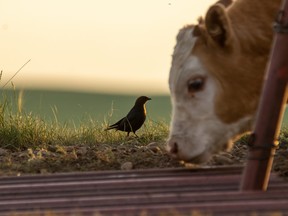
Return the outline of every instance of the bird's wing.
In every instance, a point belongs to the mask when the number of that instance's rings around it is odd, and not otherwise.
[[[123,121],[124,121],[126,117],[125,117],[121,119],[117,122],[116,123],[109,126],[104,130],[118,129],[117,128],[122,122]]]
[[[131,127],[135,130],[136,130],[140,127],[141,127],[145,120],[145,113],[144,113],[140,110],[134,108],[134,109],[131,110],[128,114],[126,118],[127,118],[128,123],[130,126]]]

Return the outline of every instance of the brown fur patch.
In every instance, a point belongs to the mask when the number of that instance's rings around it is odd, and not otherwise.
[[[230,123],[234,122],[245,116],[254,114],[257,108],[262,87],[266,64],[271,46],[273,33],[272,28],[272,24],[276,14],[280,6],[280,0],[267,0],[263,1],[257,0],[239,0],[227,9],[227,15],[231,24],[230,28],[232,40],[230,44],[230,48],[219,46],[209,35],[206,30],[206,26],[202,27],[198,27],[199,37],[192,52],[194,56],[198,56],[204,67],[215,77],[218,82],[220,91],[219,91],[215,101],[215,109],[216,113],[223,122]]]

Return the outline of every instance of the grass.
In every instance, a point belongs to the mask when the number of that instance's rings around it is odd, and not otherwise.
[[[29,173],[51,173],[60,172],[85,171],[132,169],[163,168],[174,167],[182,167],[187,165],[173,159],[167,154],[165,141],[168,135],[168,123],[165,121],[153,121],[149,119],[145,122],[144,126],[137,132],[138,138],[133,135],[126,137],[126,133],[115,131],[103,131],[112,120],[113,115],[107,115],[102,122],[91,117],[76,125],[72,123],[64,123],[58,120],[57,110],[54,106],[54,113],[53,118],[46,119],[41,116],[30,112],[27,114],[23,108],[23,94],[16,92],[13,97],[15,101],[11,103],[10,99],[4,95],[0,105],[0,175],[19,175]],[[231,152],[226,152],[215,156],[207,165],[214,165],[243,164],[246,160],[248,147],[247,142],[248,138],[245,136],[236,142]],[[274,170],[278,171],[288,177],[288,163],[286,159],[288,155],[288,130],[283,128],[279,139],[280,141],[279,149],[275,157]]]
[[[65,146],[68,145],[79,145],[77,144],[94,145],[97,143],[118,143],[127,141],[126,137],[126,133],[111,131],[104,131],[108,124],[108,122],[98,122],[92,119],[88,123],[86,122],[77,127],[76,126],[72,127],[67,124],[63,124],[55,120],[46,121],[40,117],[36,116],[31,113],[27,114],[19,112],[13,113],[7,109],[7,104],[1,105],[0,116],[0,147],[15,150],[21,150],[29,148],[45,148],[49,145],[54,143]],[[148,120],[138,134],[141,138],[136,140],[142,142],[157,141],[164,140],[168,132],[167,124],[163,122],[154,122]]]
[[[71,92],[67,91],[27,89],[23,91],[19,90],[7,90],[5,92],[5,97],[13,104],[12,108],[16,113],[18,104],[17,99],[19,94],[21,93],[22,101],[22,111],[28,113],[33,112],[34,115],[37,115],[49,120],[57,118],[57,121],[64,124],[75,125],[77,128],[80,124],[89,123],[91,118],[99,122],[104,122],[108,120],[111,123],[123,117],[131,108],[134,104],[136,98],[140,95],[123,95],[98,93],[80,92]],[[171,105],[170,99],[168,95],[148,95],[153,99],[147,103],[148,119],[159,122],[165,121],[167,123],[170,121]],[[0,102],[1,100],[1,94],[0,96]]]
[[[77,126],[69,125],[58,121],[56,113],[54,119],[46,120],[32,113],[26,113],[21,110],[21,94],[17,99],[18,110],[12,108],[12,104],[5,100],[0,104],[0,173],[5,174],[32,173],[45,173],[76,171],[119,169],[123,168],[123,164],[131,163],[133,168],[151,168],[156,167],[180,166],[178,162],[172,160],[167,154],[165,148],[165,140],[168,134],[168,126],[166,122],[157,122],[149,120],[145,122],[144,126],[137,132],[138,138],[133,135],[126,137],[126,133],[118,131],[104,131],[110,120],[107,116],[106,121],[100,122],[91,118]]]

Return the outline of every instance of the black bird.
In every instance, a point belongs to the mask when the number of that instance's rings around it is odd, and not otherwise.
[[[146,110],[145,103],[149,100],[151,100],[152,99],[146,96],[142,96],[138,98],[137,99],[134,106],[133,107],[126,116],[114,124],[109,126],[108,127],[105,131],[109,130],[114,129],[122,131],[127,132],[127,136],[129,136],[129,133],[132,132],[137,136],[136,133],[137,130],[142,126],[145,121],[146,117]]]

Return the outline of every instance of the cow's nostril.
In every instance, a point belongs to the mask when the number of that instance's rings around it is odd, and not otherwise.
[[[170,153],[173,154],[177,154],[178,152],[178,146],[177,142],[175,142],[172,144],[172,148],[170,149]]]

